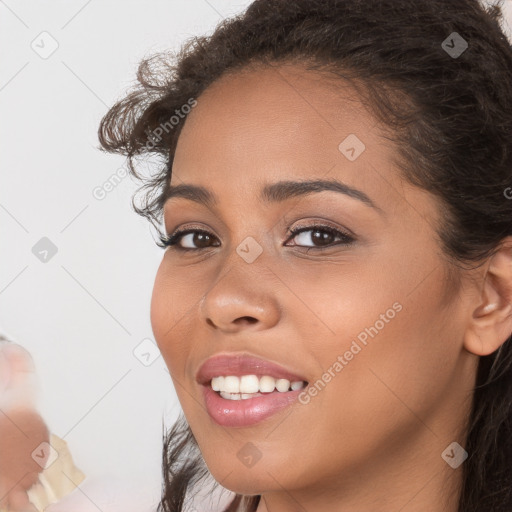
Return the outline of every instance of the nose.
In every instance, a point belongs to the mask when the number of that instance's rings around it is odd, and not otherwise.
[[[201,315],[205,322],[213,329],[231,333],[244,329],[261,330],[270,328],[278,322],[281,314],[276,286],[276,279],[270,270],[261,265],[248,268],[251,264],[241,261],[232,266],[224,273],[204,296],[200,305]]]

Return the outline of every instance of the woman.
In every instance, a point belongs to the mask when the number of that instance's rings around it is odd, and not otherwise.
[[[139,85],[107,112],[98,131],[102,149],[127,155],[132,173],[145,181],[146,201],[135,209],[158,228],[165,223],[159,246],[167,248],[156,277],[151,307],[152,329],[171,375],[184,413],[164,442],[164,491],[159,510],[179,512],[210,477],[236,495],[225,511],[289,512],[298,511],[506,512],[512,509],[512,354],[512,202],[508,193],[512,184],[512,49],[500,26],[501,6],[485,7],[476,0],[296,0],[258,0],[244,14],[221,23],[211,36],[192,39],[177,56],[162,54],[143,60],[138,73]],[[158,173],[145,180],[136,169],[137,156],[156,154],[162,163]]]

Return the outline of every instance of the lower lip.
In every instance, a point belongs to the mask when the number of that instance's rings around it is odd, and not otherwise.
[[[208,385],[203,386],[203,394],[207,410],[211,418],[218,424],[225,427],[243,427],[253,425],[267,418],[289,406],[296,401],[299,395],[305,388],[293,391],[284,392],[284,393],[276,391],[268,394],[247,399],[233,400],[223,398]]]

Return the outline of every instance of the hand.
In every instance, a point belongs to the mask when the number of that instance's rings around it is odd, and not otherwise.
[[[35,511],[35,507],[29,502],[27,490],[38,481],[38,476],[47,462],[48,450],[38,452],[41,456],[36,460],[32,456],[32,452],[43,442],[49,442],[49,431],[40,415],[35,411],[28,409],[16,409],[6,412],[0,410],[0,507],[16,512]]]
[[[6,342],[2,341],[0,344],[0,409],[5,411],[11,408],[36,408],[37,382],[35,367],[32,357],[28,351],[19,344],[12,342]]]
[[[2,342],[0,346],[0,508],[18,512],[37,511],[29,501],[27,491],[38,479],[38,475],[43,469],[48,457],[48,451],[39,451],[40,456],[35,460],[31,454],[44,441],[49,442],[49,432],[43,420],[35,409],[35,367],[29,352],[18,344]]]

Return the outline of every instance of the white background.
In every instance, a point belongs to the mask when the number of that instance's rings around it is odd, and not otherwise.
[[[0,270],[0,328],[30,351],[36,363],[41,384],[40,409],[52,432],[67,440],[76,464],[87,476],[110,475],[135,481],[137,490],[157,501],[160,493],[161,469],[162,420],[168,427],[178,415],[179,405],[161,356],[146,368],[133,354],[134,348],[145,338],[153,339],[149,317],[150,298],[155,274],[163,253],[156,245],[148,222],[132,212],[130,200],[138,185],[128,176],[101,201],[91,194],[124,164],[123,157],[98,152],[97,130],[100,119],[134,80],[136,67],[142,56],[167,48],[176,49],[191,35],[209,33],[220,20],[244,9],[250,1],[192,0],[135,0],[25,1],[1,0],[0,5],[0,159],[2,182],[0,189],[0,219],[2,230]],[[45,264],[35,257],[31,248],[43,237],[48,237],[59,251]],[[45,30],[59,45],[50,57],[42,59],[31,47],[31,42],[50,48],[51,40],[40,35]],[[512,25],[512,0],[506,0],[507,24]]]
[[[66,440],[78,467],[88,476],[112,475],[137,481],[139,489],[159,497],[161,477],[162,421],[171,426],[180,409],[162,357],[146,368],[131,352],[144,338],[153,338],[149,316],[150,298],[156,271],[164,251],[157,247],[148,222],[131,210],[131,198],[138,184],[128,176],[101,201],[91,194],[125,163],[123,157],[99,152],[97,136],[99,121],[113,103],[120,98],[134,80],[137,64],[144,55],[168,48],[178,48],[190,35],[208,33],[225,17],[244,9],[250,2],[230,2],[218,0],[82,1],[0,1],[0,163],[1,167],[0,214],[2,237],[0,268],[0,329],[31,352],[37,368],[41,386],[39,408],[51,431]],[[43,237],[48,237],[59,251],[45,264],[32,255],[32,247]],[[47,31],[58,43],[58,50],[45,60],[30,47],[33,40],[49,49],[50,40],[40,43],[40,32]]]

